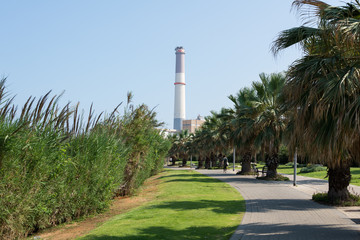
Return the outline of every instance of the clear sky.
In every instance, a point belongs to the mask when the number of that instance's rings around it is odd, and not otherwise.
[[[8,77],[7,83],[8,89],[12,95],[16,95],[15,103],[21,107],[29,96],[42,96],[51,89],[55,95],[65,91],[61,102],[80,103],[81,108],[88,109],[92,102],[97,113],[102,111],[111,112],[118,103],[125,101],[127,92],[132,91],[135,105],[143,103],[156,108],[159,120],[165,122],[167,128],[173,128],[175,64],[175,46],[183,46],[186,51],[186,118],[191,119],[196,118],[198,114],[205,116],[212,110],[218,111],[222,107],[232,106],[228,96],[258,80],[258,74],[262,72],[269,73],[283,71],[301,54],[297,48],[286,50],[275,59],[270,51],[270,45],[280,31],[301,25],[301,21],[295,11],[291,11],[292,0],[270,0],[251,1],[229,0],[185,0],[181,1],[165,0],[63,0],[59,1],[37,0],[0,0],[1,7],[0,22],[1,35],[0,42],[0,76]],[[331,0],[326,2],[333,5],[343,5],[342,1]]]

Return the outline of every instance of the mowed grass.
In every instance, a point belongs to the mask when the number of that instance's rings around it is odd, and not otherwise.
[[[322,171],[306,173],[300,173],[301,168],[298,167],[297,170],[297,175],[308,177],[310,177],[327,180],[328,178],[326,177],[327,173],[327,171]],[[360,186],[360,168],[358,167],[352,167],[351,170],[351,174],[352,176],[350,184]],[[292,166],[279,165],[278,170],[279,173],[294,175],[294,170]]]
[[[205,239],[212,240],[229,239],[237,227],[240,223],[245,211],[245,202],[241,195],[229,185],[218,180],[205,176],[194,171],[184,170],[167,170],[161,178],[161,183],[159,187],[159,194],[156,199],[143,206],[137,208],[127,213],[115,217],[101,226],[94,230],[88,235],[79,239],[87,240],[114,239],[132,240],[141,239],[157,240],[162,239],[180,240],[187,239]]]

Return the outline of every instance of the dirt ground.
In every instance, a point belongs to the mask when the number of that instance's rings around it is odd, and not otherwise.
[[[115,198],[109,210],[101,214],[91,217],[79,222],[75,222],[66,224],[49,229],[43,230],[37,233],[30,237],[30,239],[37,238],[48,240],[65,240],[74,239],[78,237],[82,236],[88,233],[93,229],[99,226],[113,217],[120,214],[124,213],[149,201],[150,201],[156,197],[158,193],[158,185],[161,174],[151,178],[146,181],[142,187],[138,190],[137,194],[131,197],[121,197]]]

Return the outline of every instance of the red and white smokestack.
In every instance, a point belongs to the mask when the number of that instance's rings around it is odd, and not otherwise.
[[[182,121],[185,120],[185,65],[185,50],[181,47],[177,47],[175,48],[176,60],[175,83],[174,82],[175,87],[175,94],[174,115],[174,129],[177,130],[182,130],[183,126]]]

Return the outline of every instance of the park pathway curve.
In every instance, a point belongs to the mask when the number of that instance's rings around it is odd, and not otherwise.
[[[342,211],[334,207],[321,205],[316,203],[311,200],[311,195],[302,188],[293,187],[291,182],[284,182],[266,181],[258,180],[252,176],[244,176],[236,175],[231,171],[225,174],[220,170],[196,170],[199,172],[208,176],[219,179],[229,184],[238,190],[242,195],[246,202],[246,212],[242,221],[231,240],[247,240],[254,239],[258,240],[275,239],[310,239],[323,240],[338,239],[342,240],[353,239],[360,239],[360,226],[355,223],[357,219],[352,219]],[[321,185],[325,180],[311,179],[306,181],[308,186],[314,185]],[[352,210],[360,212],[359,208]]]

